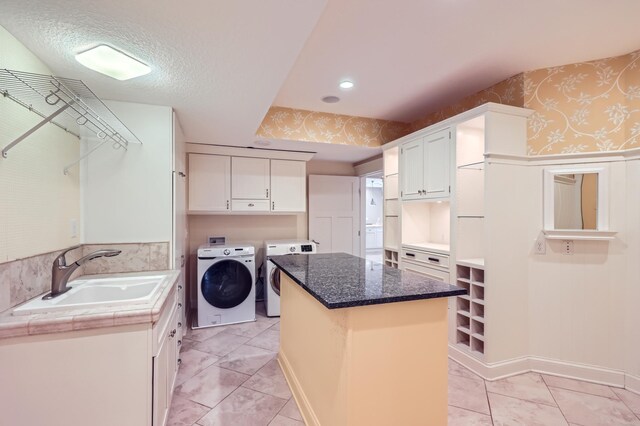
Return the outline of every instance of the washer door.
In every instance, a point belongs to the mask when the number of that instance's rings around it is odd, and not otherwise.
[[[280,296],[280,269],[276,266],[274,265],[269,278],[269,282],[273,291],[279,296]]]
[[[206,301],[214,307],[226,309],[236,307],[246,300],[250,293],[253,285],[251,273],[243,263],[235,260],[226,259],[215,263],[209,267],[202,277],[201,286],[201,292]]]

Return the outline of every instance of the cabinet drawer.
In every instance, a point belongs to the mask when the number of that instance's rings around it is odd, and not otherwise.
[[[449,268],[449,256],[441,254],[430,252],[426,252],[404,248],[402,250],[402,257],[418,264],[422,264],[426,266],[440,267],[447,269]]]
[[[157,355],[159,349],[165,336],[172,327],[171,320],[176,310],[177,304],[177,289],[173,288],[164,305],[158,321],[153,327],[153,348],[152,348],[154,356]]]
[[[402,261],[402,266],[403,270],[414,272],[418,273],[427,277],[433,279],[447,283],[449,283],[449,273],[442,270],[433,268],[416,263],[403,258]]]
[[[232,210],[235,211],[269,211],[269,200],[232,200]]]

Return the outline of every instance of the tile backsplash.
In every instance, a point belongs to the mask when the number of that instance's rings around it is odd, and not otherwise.
[[[82,266],[72,275],[71,280],[81,275],[161,270],[169,269],[169,242],[160,242],[158,243],[97,244],[87,244],[67,254],[68,264],[94,251],[107,248],[122,250],[121,254],[115,257],[94,259]],[[62,250],[39,255],[0,264],[0,312],[4,311],[48,291],[51,285],[51,270],[54,259]]]

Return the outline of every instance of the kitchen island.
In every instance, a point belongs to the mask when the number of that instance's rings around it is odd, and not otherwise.
[[[382,425],[413,425],[446,426],[447,420],[447,297],[465,294],[466,290],[410,272],[404,272],[343,253],[288,256],[274,256],[270,258],[281,270],[281,341],[278,359],[307,425],[337,426]]]

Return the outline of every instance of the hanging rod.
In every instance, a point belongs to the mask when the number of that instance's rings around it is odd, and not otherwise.
[[[79,138],[81,133],[85,138],[92,134],[103,141],[98,146],[102,146],[107,141],[112,141],[114,148],[127,148],[129,143],[142,143],[82,81],[47,75],[4,69],[0,69],[0,93],[44,119],[3,148],[1,154],[6,159],[8,151],[14,147],[47,123],[51,123]],[[95,147],[77,161],[64,168],[65,173],[74,165],[91,153],[97,151]],[[88,132],[73,132],[81,127]]]

